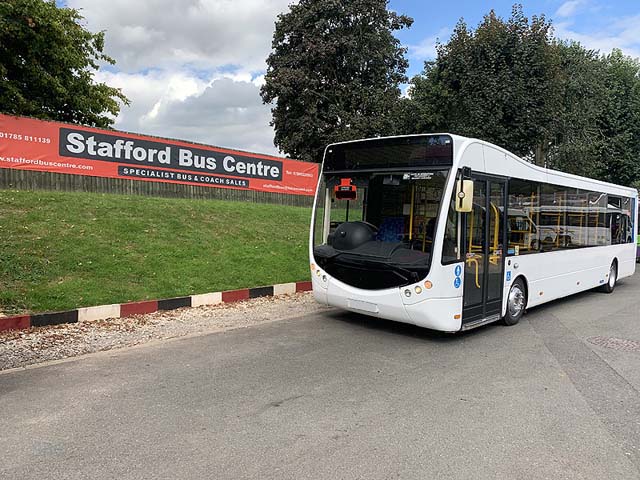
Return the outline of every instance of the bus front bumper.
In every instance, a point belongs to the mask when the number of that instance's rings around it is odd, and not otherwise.
[[[352,287],[330,277],[324,282],[320,276],[312,279],[314,297],[320,303],[358,313],[395,321],[411,324],[430,329],[449,332],[458,332],[461,328],[461,319],[454,316],[462,311],[462,297],[446,298],[434,298],[426,296],[424,300],[410,304],[404,304],[401,288],[371,291]]]

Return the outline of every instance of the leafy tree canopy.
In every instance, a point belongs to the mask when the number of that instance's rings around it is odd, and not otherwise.
[[[394,130],[392,113],[400,96],[399,84],[407,81],[405,74],[408,63],[404,56],[405,50],[393,35],[394,31],[411,26],[413,19],[387,10],[387,0],[302,0],[296,5],[292,5],[289,12],[278,16],[272,46],[273,50],[267,60],[268,68],[261,94],[264,103],[274,103],[272,124],[275,128],[275,144],[284,152],[294,157],[310,161],[320,161],[324,147],[331,142],[389,134]]]
[[[398,133],[415,133],[429,131],[447,131],[480,138],[502,146],[538,164],[619,183],[630,184],[640,180],[640,140],[638,127],[640,79],[638,62],[616,51],[606,57],[586,49],[576,42],[561,41],[554,38],[551,24],[543,16],[526,18],[520,5],[515,5],[510,18],[504,20],[491,11],[473,31],[461,19],[448,43],[437,45],[437,58],[425,64],[425,71],[412,79],[408,99],[403,99],[397,114]]]
[[[614,50],[611,54],[602,58],[604,69],[606,92],[600,100],[602,104],[602,113],[599,118],[598,127],[603,140],[600,144],[598,153],[601,160],[597,176],[606,181],[634,186],[640,190],[640,61],[624,55],[620,50]]]
[[[116,63],[104,53],[104,32],[90,33],[81,24],[83,17],[74,9],[57,7],[54,0],[3,0],[0,4],[0,111],[10,114],[23,115],[101,127],[109,127],[119,111],[120,103],[129,104],[120,90],[93,81],[94,72],[98,70],[100,62]]]
[[[411,98],[419,104],[429,105],[418,120],[417,128],[431,129],[446,128],[465,135],[482,138],[504,146],[521,155],[529,156],[548,142],[548,138],[557,130],[554,125],[558,105],[561,101],[561,95],[557,88],[561,75],[560,57],[552,42],[550,23],[542,16],[529,19],[524,16],[521,7],[515,6],[509,20],[503,20],[492,11],[487,15],[474,31],[462,20],[457,24],[449,42],[437,46],[437,59],[426,63],[424,74],[412,79]]]

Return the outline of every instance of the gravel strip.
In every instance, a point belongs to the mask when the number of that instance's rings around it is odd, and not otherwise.
[[[101,351],[143,344],[152,340],[173,338],[192,334],[205,333],[248,327],[267,322],[300,316],[326,309],[316,303],[309,292],[275,297],[264,297],[242,302],[173,310],[124,318],[95,321],[36,328],[28,330],[0,332],[0,370],[2,370]]]

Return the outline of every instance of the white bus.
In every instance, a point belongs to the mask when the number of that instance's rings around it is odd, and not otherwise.
[[[612,293],[618,279],[632,275],[635,271],[638,200],[637,190],[538,167],[488,142],[447,134],[437,134],[368,139],[329,145],[325,152],[312,218],[309,255],[314,296],[318,302],[356,312],[448,332],[466,330],[501,319],[508,325],[517,323],[527,308],[595,287]]]

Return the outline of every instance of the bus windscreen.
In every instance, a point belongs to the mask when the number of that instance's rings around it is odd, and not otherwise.
[[[335,278],[354,287],[373,290],[403,286],[424,279],[429,271],[437,221],[449,173],[449,169],[434,169],[430,171],[381,173],[360,173],[349,178],[331,174],[323,175],[319,185],[314,228],[314,257],[319,266]],[[336,188],[346,184],[354,189],[353,199],[338,197]]]

